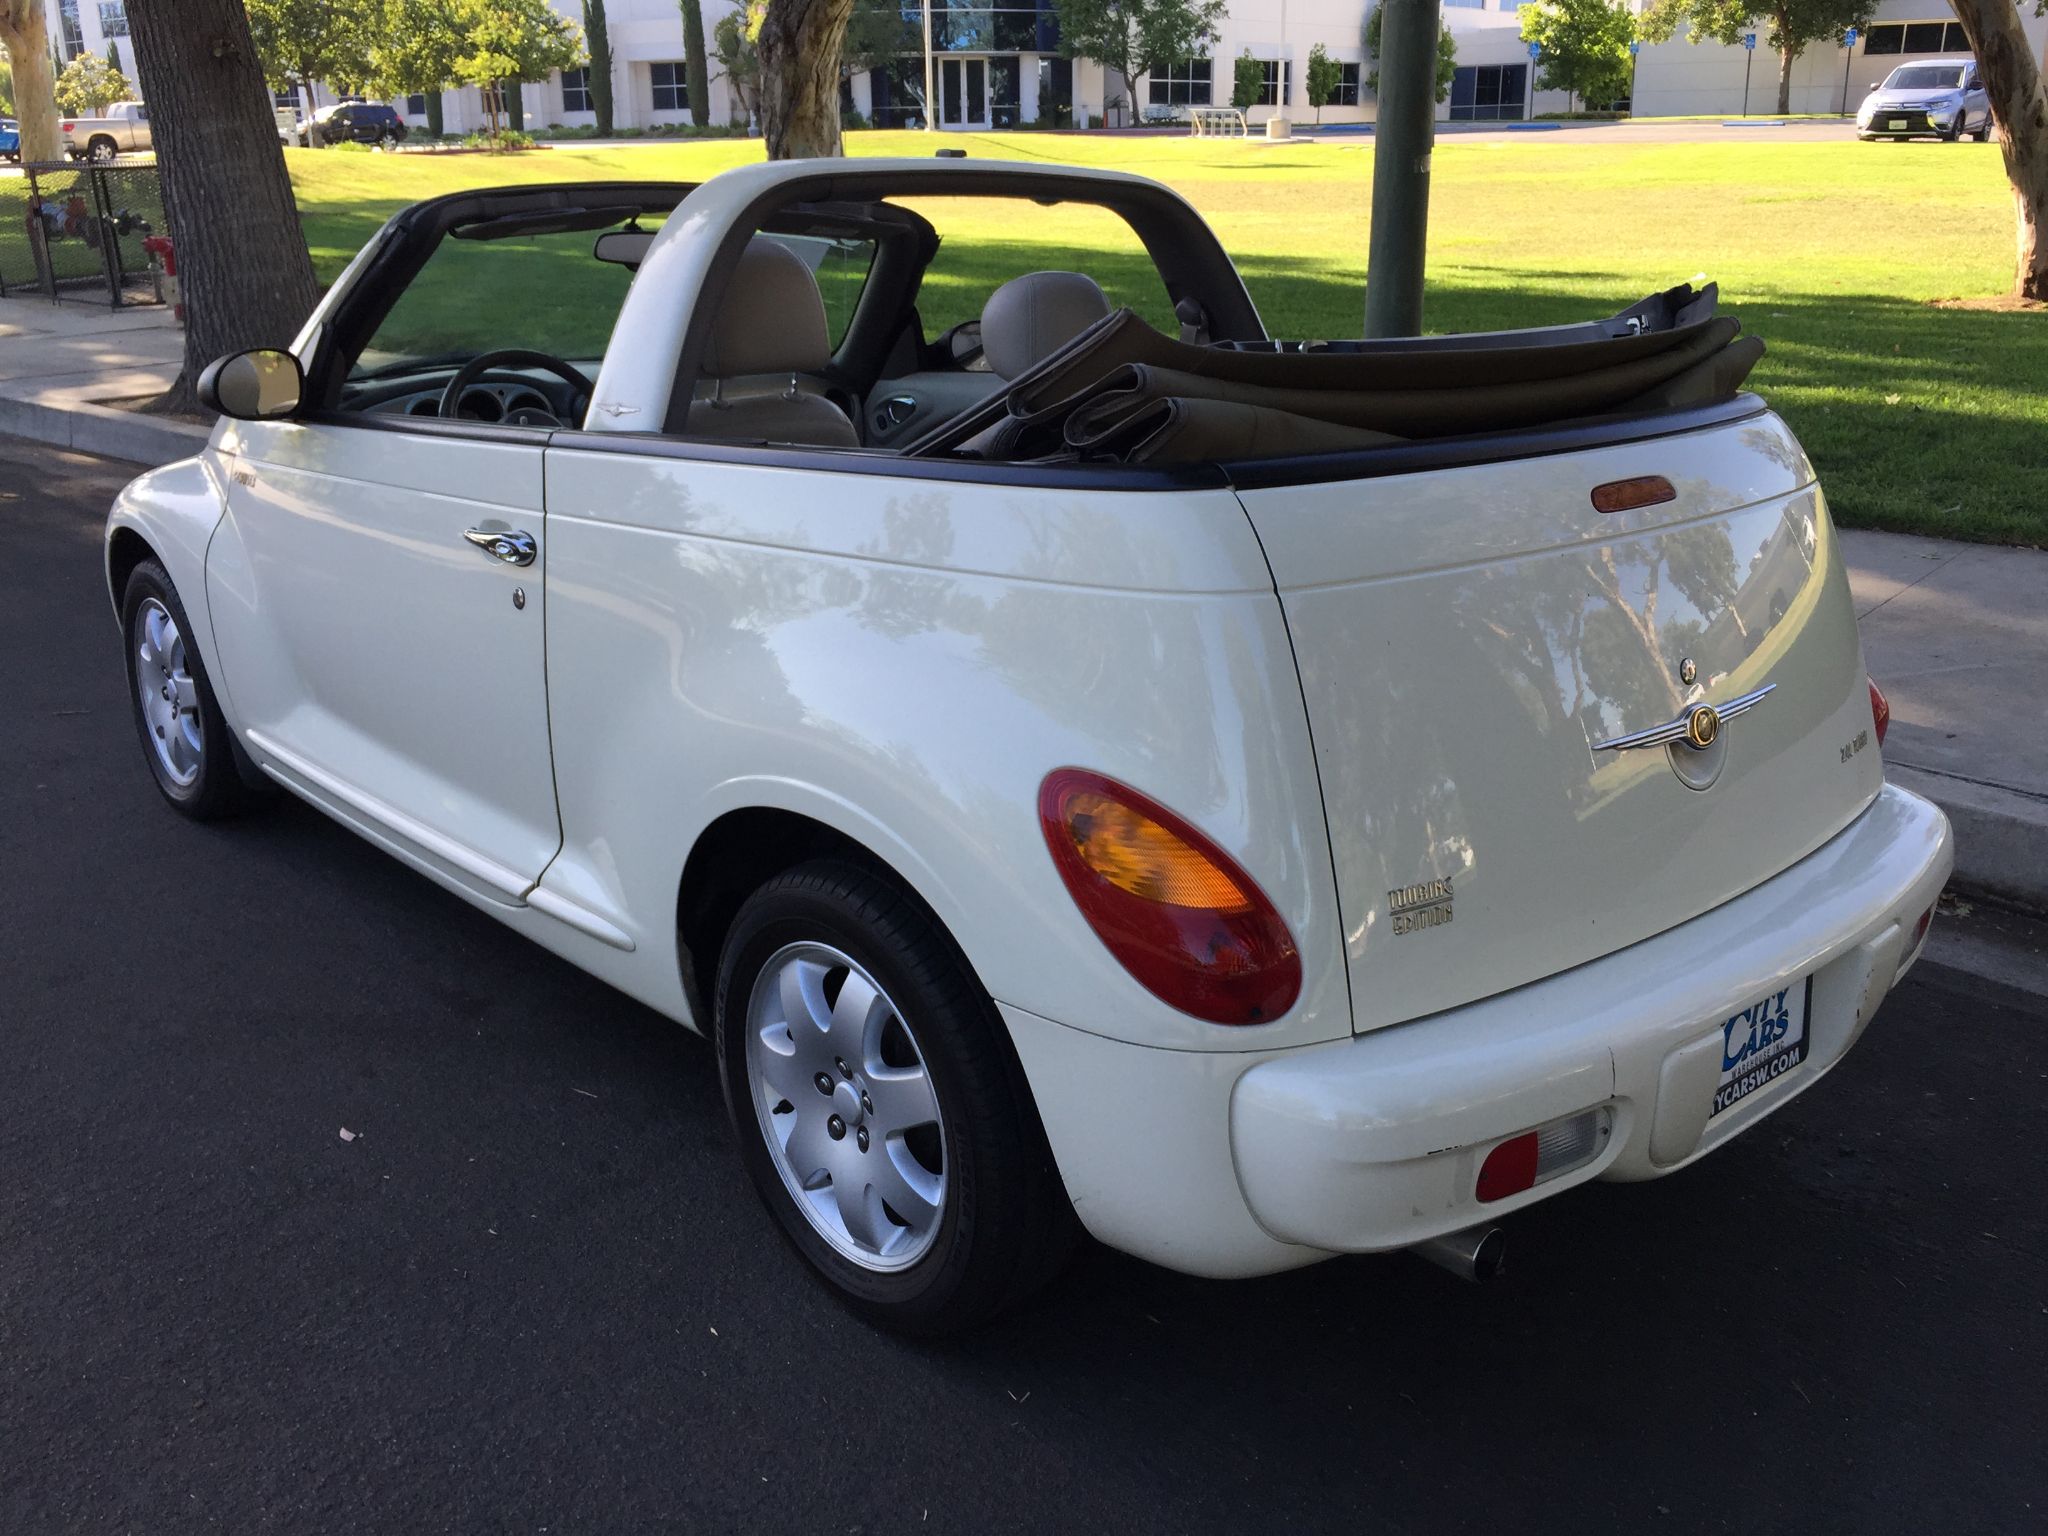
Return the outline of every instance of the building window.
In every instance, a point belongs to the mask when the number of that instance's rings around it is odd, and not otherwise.
[[[272,98],[274,107],[297,109],[301,103],[300,94],[296,85],[273,91]]]
[[[1340,64],[1340,78],[1330,97],[1328,105],[1354,107],[1360,105],[1362,66],[1357,63]]]
[[[1447,7],[1480,9],[1484,9],[1484,0],[1442,0]]]
[[[587,67],[562,70],[561,77],[564,112],[589,112],[594,111],[589,85],[589,75]]]
[[[1148,78],[1149,102],[1154,105],[1181,105],[1212,106],[1213,86],[1213,63],[1205,57],[1167,63]]]
[[[1259,61],[1263,69],[1263,82],[1260,94],[1253,105],[1263,107],[1283,107],[1287,104],[1291,91],[1291,63],[1268,59]]]
[[[60,43],[63,59],[66,63],[77,58],[85,51],[80,20],[79,0],[60,0],[59,10],[60,26]]]
[[[427,98],[424,93],[415,93],[406,96],[404,111],[409,116],[426,116],[428,109]]]
[[[101,34],[107,38],[124,37],[129,35],[129,26],[125,11],[125,0],[101,0],[98,6],[98,12]]]
[[[1454,71],[1448,116],[1454,121],[1489,120],[1518,120],[1524,117],[1527,85],[1527,65],[1461,66]]]
[[[1971,50],[1961,25],[1954,22],[1927,21],[1921,22],[1880,24],[1871,26],[1865,35],[1864,48],[1865,55],[1896,55],[1904,53],[1967,53]]]
[[[654,111],[682,111],[688,109],[688,98],[685,63],[677,61],[651,63],[653,106]]]

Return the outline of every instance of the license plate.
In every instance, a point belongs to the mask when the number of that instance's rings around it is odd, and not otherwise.
[[[1888,130],[1899,131],[1905,130],[1908,125],[1908,120],[1904,118],[1890,118],[1887,124]]]
[[[1723,1022],[1723,1065],[1710,1117],[1725,1111],[1798,1067],[1809,1054],[1808,1018],[1812,983],[1810,979],[1772,990]]]

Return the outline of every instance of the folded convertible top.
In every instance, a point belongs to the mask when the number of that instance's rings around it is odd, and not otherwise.
[[[1712,287],[1654,295],[1610,320],[1530,332],[1329,344],[1303,349],[1199,345],[1164,336],[1126,308],[1108,316],[991,398],[945,423],[909,449],[911,456],[962,455],[1011,461],[1075,458],[1161,463],[1310,453],[1543,425],[1581,418],[1703,404],[1733,396],[1764,349],[1730,317],[1715,317]]]

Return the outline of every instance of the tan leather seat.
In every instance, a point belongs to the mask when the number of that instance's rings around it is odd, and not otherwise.
[[[700,436],[831,447],[859,447],[858,433],[844,411],[827,398],[801,390],[798,375],[821,372],[831,361],[829,328],[820,292],[810,268],[788,246],[758,236],[748,245],[728,286],[713,327],[702,370],[710,395],[692,403],[689,432]]]
[[[1083,274],[1058,270],[1026,274],[1001,285],[988,299],[981,318],[981,346],[992,373],[1009,380],[1024,373],[1110,313],[1109,302],[1094,280]]]

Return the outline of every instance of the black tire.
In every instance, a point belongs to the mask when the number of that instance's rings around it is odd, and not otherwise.
[[[1980,127],[1974,133],[1975,141],[1981,144],[1990,142],[1992,135],[1992,120],[1988,111]]]
[[[868,1320],[894,1331],[927,1337],[971,1328],[1024,1299],[1054,1275],[1072,1251],[1078,1230],[1030,1096],[996,1010],[950,939],[925,910],[885,880],[848,862],[818,859],[776,876],[750,895],[734,919],[721,954],[715,1004],[717,1054],[726,1103],[747,1172],[790,1243],[839,1297]],[[756,980],[770,959],[791,944],[825,944],[859,963],[887,994],[915,1035],[937,1103],[946,1146],[946,1192],[935,1235],[926,1253],[904,1268],[883,1273],[854,1262],[829,1243],[796,1203],[771,1157],[754,1102],[746,1061],[747,1011]]]
[[[1941,136],[1945,142],[1960,143],[1966,136],[1967,113],[1960,110],[1949,131]]]
[[[194,638],[194,630],[168,574],[156,559],[143,560],[130,575],[122,598],[121,615],[130,706],[147,766],[166,801],[180,813],[196,821],[219,820],[243,810],[258,798],[244,782],[238,770],[232,734],[219,707]],[[188,783],[179,783],[164,763],[155,743],[156,729],[144,713],[141,696],[141,620],[152,601],[167,611],[186,641],[183,654],[186,672],[192,683],[197,707],[192,711],[201,745],[196,773]]]
[[[118,153],[118,147],[112,138],[102,135],[96,135],[89,140],[87,148],[87,158],[96,163],[108,163],[115,159]]]

